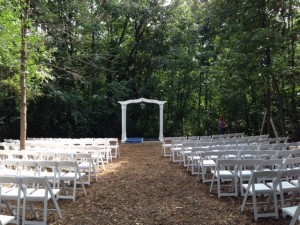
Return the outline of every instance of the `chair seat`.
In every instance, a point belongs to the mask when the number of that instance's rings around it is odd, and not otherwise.
[[[26,196],[26,200],[29,201],[43,201],[45,197],[45,189],[37,189],[35,190]],[[60,191],[60,189],[52,189],[53,194],[55,195],[59,193]],[[48,200],[52,198],[51,197],[49,190],[48,193]]]
[[[201,166],[206,167],[212,167],[216,166],[216,164],[214,160],[202,160],[201,162]]]
[[[267,184],[260,183],[256,183],[255,185],[254,183],[256,195],[257,194],[261,193],[259,192],[266,194],[266,192],[270,192],[271,193],[273,192],[272,188],[266,185]],[[244,184],[242,185],[246,190],[248,185],[248,184]],[[249,190],[251,194],[252,192],[253,194],[252,186],[251,186]]]
[[[48,177],[46,178],[51,179],[55,178],[56,174],[55,176],[55,172],[40,172],[39,176],[42,177]]]
[[[291,183],[297,187],[299,187],[299,180],[291,180],[290,183]]]
[[[297,208],[297,206],[294,206],[290,207],[282,208],[282,211],[285,211],[283,212],[290,216],[293,217],[296,212]],[[300,220],[300,216],[299,215],[298,220]]]
[[[236,176],[230,171],[224,170],[220,170],[219,173],[216,174],[217,177],[218,175],[222,178],[233,178]]]
[[[238,171],[238,176],[241,177],[246,178],[250,178],[252,172],[249,170],[241,170],[243,171]]]
[[[0,221],[1,223],[0,224],[4,225],[9,223],[10,222],[16,218],[14,216],[4,215],[0,215]]]
[[[15,188],[1,187],[0,192],[1,190],[0,195],[2,195],[12,190],[13,189]]]
[[[75,177],[75,173],[77,177],[75,178],[78,179],[79,179],[79,174],[77,174],[74,172],[69,172],[64,174],[59,178],[62,180],[69,180]],[[81,175],[81,177],[87,174],[83,173],[80,173]]]
[[[92,163],[88,162],[80,162],[78,165],[79,169],[88,169],[92,166],[90,164]]]
[[[290,190],[289,189],[293,190],[299,187],[297,187],[297,186],[287,181],[283,181],[281,182],[282,188],[283,189],[286,191]],[[277,189],[279,190],[280,189],[279,185]]]

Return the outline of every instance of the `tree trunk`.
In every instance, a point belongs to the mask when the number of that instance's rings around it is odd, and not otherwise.
[[[28,23],[28,19],[30,0],[26,0],[23,4],[21,15],[21,55],[20,62],[21,60],[20,69],[20,84],[21,92],[20,113],[20,150],[24,150],[26,147],[27,125],[27,107],[26,86],[27,64],[28,53],[27,52],[27,41]]]
[[[276,79],[272,73],[271,76],[273,88],[276,94],[275,96],[277,97],[279,118],[280,120],[281,135],[286,136],[286,129],[284,113],[284,102],[277,83]]]

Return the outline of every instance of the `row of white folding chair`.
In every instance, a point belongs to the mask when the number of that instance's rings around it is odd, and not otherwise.
[[[276,170],[283,167],[285,161],[281,159],[265,159],[267,160],[259,159],[224,159],[220,158],[215,162],[212,160],[203,160],[202,165],[208,165],[214,173],[213,174],[213,178],[210,180],[205,179],[205,171],[206,167],[202,168],[203,172],[202,173],[202,180],[204,183],[211,180],[211,188],[210,190],[211,192],[215,181],[217,181],[218,197],[225,196],[238,196],[238,191],[237,186],[231,192],[223,194],[221,191],[221,185],[220,181],[224,179],[226,180],[226,176],[222,175],[230,175],[234,181],[236,185],[240,182],[241,191],[241,195],[244,196],[243,188],[244,182],[248,183],[251,173],[254,170],[261,171],[265,171]],[[207,164],[204,162],[207,161]]]
[[[261,180],[265,182],[267,177],[277,175],[276,180],[278,186],[274,186],[275,193],[271,190],[275,184],[271,182],[257,184],[256,187],[262,187],[257,191],[266,191],[263,193],[267,194],[271,192],[275,195],[280,194],[281,204],[283,208],[285,206],[283,197],[285,193],[299,193],[299,181],[300,169],[299,171],[300,158],[290,158],[282,160],[277,159],[275,160],[246,160],[224,159],[218,159],[214,169],[213,179],[211,182],[210,192],[212,192],[214,182],[217,181],[217,187],[218,197],[225,196],[238,196],[238,182],[240,182],[241,188],[241,193],[245,192],[242,190],[247,190],[244,199],[242,210],[243,211],[249,192],[251,195],[255,194],[254,189],[249,187],[250,183],[252,185],[254,181],[257,177],[251,177],[254,171],[258,171],[262,173],[256,176],[260,176]],[[258,217],[273,216],[278,216],[278,211],[276,208],[273,214],[263,213],[261,214],[257,213],[256,202],[256,197],[253,198],[254,214],[256,221]],[[225,192],[222,192],[225,188],[226,183],[221,182],[228,182],[230,187],[229,191]],[[291,165],[295,165],[296,162],[298,167],[291,168]],[[295,180],[281,180],[290,178],[291,177]],[[275,199],[275,207],[277,207],[277,200]],[[269,173],[269,171],[274,171]]]
[[[78,165],[80,171],[84,173],[87,172],[87,179],[82,183],[89,185],[91,184],[91,177],[94,176],[96,182],[98,181],[97,170],[96,166],[94,165],[94,161],[90,153],[76,153],[71,155],[67,153],[61,153],[59,158],[51,160],[36,160],[38,161],[32,160],[4,160],[0,161],[1,169],[2,174],[10,175],[35,176],[50,176],[50,173],[45,173],[45,168],[50,167],[54,168],[57,161],[76,161]],[[52,173],[51,177],[53,177]]]
[[[177,153],[178,158],[180,158],[176,160],[173,156],[173,162],[183,162],[184,167],[187,167],[189,164],[189,159],[192,152],[192,149],[195,147],[208,147],[209,143],[205,142],[202,142],[198,140],[188,140],[186,141],[181,143],[175,142],[175,151],[173,152]]]
[[[37,177],[42,177],[46,176],[52,183],[54,188],[58,188],[62,187],[65,192],[64,195],[59,195],[59,198],[69,199],[76,200],[76,196],[77,184],[79,183],[83,191],[84,195],[86,195],[85,184],[82,177],[85,176],[85,172],[81,172],[82,168],[78,165],[77,161],[29,161],[21,160],[17,161],[7,160],[1,160],[1,171],[2,175],[7,176]],[[70,195],[66,187],[66,184],[72,184],[72,192]],[[96,181],[97,180],[95,171],[94,173]],[[90,182],[90,177],[86,183]],[[87,175],[90,176],[90,174]]]
[[[104,150],[97,146],[87,146],[85,147],[78,147],[70,149],[53,149],[52,151],[48,151],[44,149],[20,150],[22,151],[16,150],[6,150],[0,151],[0,159],[13,159],[38,160],[57,160],[74,159],[74,154],[79,153],[89,153],[91,154],[94,161],[94,165],[97,169],[99,167],[97,166],[102,166],[103,170],[105,170],[105,163],[109,163],[109,158],[106,157],[111,153],[108,153],[106,149],[104,149]]]
[[[280,196],[281,209],[287,208],[285,204],[285,194],[292,194],[291,203],[292,205],[295,195],[299,195],[300,190],[299,183],[300,169],[290,169],[288,170],[280,169],[278,170],[273,170],[265,171],[267,170],[257,171],[252,171],[248,184],[243,184],[243,187],[246,191],[241,209],[241,212],[243,212],[245,208],[247,200],[250,195],[252,197],[252,201],[255,220],[256,220],[260,217],[265,217],[274,216],[277,218],[279,217],[278,208],[279,208],[277,199],[277,195],[281,195]],[[257,207],[257,197],[258,195],[262,197],[268,195],[267,203],[265,205],[265,211],[260,213]],[[274,208],[273,212],[269,212],[270,205],[273,201]],[[285,216],[284,212],[283,214],[284,218]]]
[[[54,209],[60,218],[62,218],[62,214],[59,206],[57,202],[57,197],[60,191],[59,189],[52,188],[50,185],[47,177],[29,177],[7,176],[0,176],[0,206],[4,202],[13,219],[12,223],[21,224],[21,201],[23,201],[22,218],[22,225],[29,224],[38,224],[45,225],[47,224],[48,214],[49,209],[48,205],[48,201],[51,199],[54,205]],[[34,202],[41,202],[43,205],[43,217],[42,222],[39,218],[38,208],[34,204]],[[31,217],[30,220],[27,220],[27,211],[30,209],[36,217],[34,222]],[[30,207],[27,206],[29,202]]]
[[[266,171],[275,170],[282,167],[284,161],[280,159],[273,160],[275,159],[264,160],[250,159],[240,159],[242,160],[234,159],[224,159],[220,158],[215,162],[215,166],[211,163],[210,167],[212,167],[213,174],[212,176],[211,183],[210,192],[212,192],[213,186],[215,181],[217,181],[217,189],[218,197],[225,196],[238,196],[239,192],[238,187],[237,189],[238,182],[240,183],[241,195],[244,196],[243,188],[243,184],[248,183],[252,170],[262,171]],[[231,181],[232,189],[228,192],[222,192],[221,190],[223,186],[221,182],[229,179],[230,176]],[[204,178],[206,174],[202,173],[202,178],[203,182],[210,181]]]
[[[248,181],[252,170],[264,170],[267,168],[273,169],[280,168],[300,168],[300,157],[292,158],[289,157],[285,158],[275,159],[270,157],[270,155],[262,157],[252,157],[254,158],[247,157],[243,158],[241,157],[235,158],[230,155],[230,157],[222,152],[208,151],[204,151],[200,149],[200,158],[197,165],[198,167],[197,172],[198,170],[198,180],[202,179],[202,183],[211,182],[211,179],[206,177],[212,175],[211,173],[207,173],[207,169],[214,172],[214,169],[217,165],[216,161],[219,159],[228,159],[239,160],[239,171],[238,175],[241,184]],[[243,190],[241,186],[241,193],[243,197]],[[246,170],[243,168],[251,168]]]
[[[188,158],[189,162],[187,166],[188,170],[192,170],[192,174],[197,174],[197,172],[195,172],[195,166],[199,172],[198,171],[198,175],[201,170],[203,173],[201,166],[202,166],[206,167],[206,161],[202,161],[205,160],[210,160],[207,162],[209,162],[207,166],[208,167],[212,167],[208,165],[213,165],[211,161],[212,160],[217,160],[218,158],[229,159],[271,159],[275,157],[276,153],[276,151],[272,150],[259,151],[251,150],[245,151],[247,150],[222,150],[222,149],[218,147],[204,148],[195,147],[191,150],[191,154]]]
[[[243,144],[238,144],[234,141],[235,142],[225,144],[221,141],[207,142],[202,143],[198,141],[183,141],[173,140],[171,147],[171,158],[173,162],[184,162],[184,166],[187,166],[187,162],[186,160],[189,155],[191,152],[190,148],[193,147],[208,147],[206,148],[215,147],[219,147],[221,151],[222,150],[258,150],[265,151],[263,154],[267,154],[266,150],[267,151],[270,151],[276,149],[276,145],[274,144],[257,144],[253,145]],[[165,146],[162,147],[165,148]]]

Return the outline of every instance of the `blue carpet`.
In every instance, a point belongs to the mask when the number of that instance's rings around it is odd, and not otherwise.
[[[143,142],[143,138],[133,137],[135,138],[127,138],[126,142],[124,143],[142,143]]]

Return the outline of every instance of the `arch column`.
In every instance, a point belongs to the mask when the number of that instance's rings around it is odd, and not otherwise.
[[[121,104],[122,110],[122,133],[121,142],[124,143],[125,143],[127,139],[126,124],[126,118],[127,108],[127,104]]]
[[[159,128],[160,126],[159,133],[159,139],[162,143],[163,139],[163,106],[164,106],[163,104],[159,104],[160,111],[159,116],[160,114],[160,123]]]

